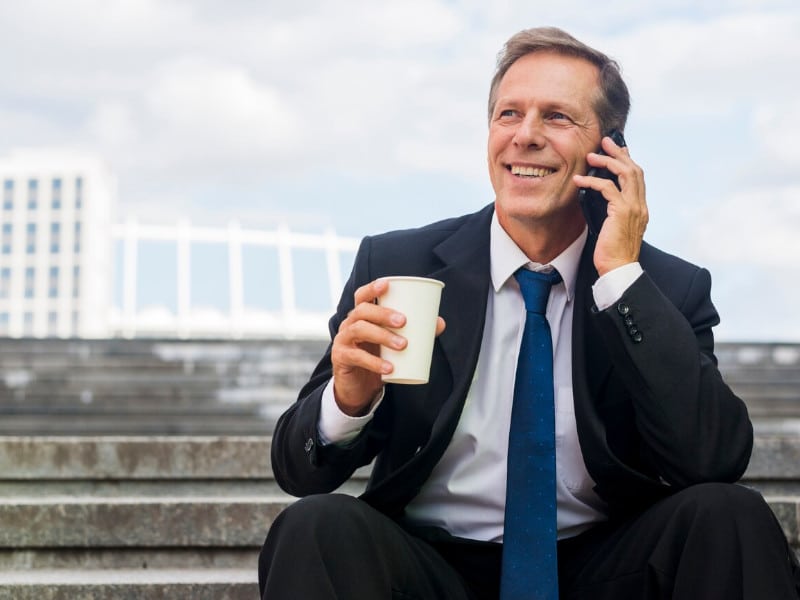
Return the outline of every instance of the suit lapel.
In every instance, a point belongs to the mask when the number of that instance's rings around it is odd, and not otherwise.
[[[599,276],[592,261],[597,237],[590,235],[583,251],[577,277],[573,318],[572,350],[573,392],[576,422],[582,453],[590,474],[596,479],[597,468],[594,463],[603,462],[602,457],[608,457],[608,449],[605,440],[605,427],[598,412],[596,400],[599,396],[601,387],[611,368],[611,362],[593,318],[594,300],[591,287]]]
[[[432,250],[442,266],[426,274],[445,283],[439,312],[447,324],[447,329],[436,339],[430,384],[411,390],[403,390],[402,402],[422,402],[424,410],[430,410],[433,421],[427,441],[411,459],[393,472],[390,477],[364,494],[364,498],[389,514],[399,512],[418,491],[427,479],[449,444],[458,422],[477,362],[483,331],[490,278],[489,261],[489,229],[494,207],[490,205],[467,220],[446,239]]]
[[[454,383],[465,377],[471,378],[475,363],[480,345],[485,314],[490,277],[489,260],[489,226],[492,210],[485,210],[434,249],[445,267],[430,275],[445,281],[446,285],[442,298],[441,313],[449,326],[439,339],[454,375]]]
[[[438,340],[452,375],[452,390],[434,424],[431,439],[435,446],[431,455],[437,461],[448,444],[459,419],[466,395],[470,387],[478,357],[483,331],[490,278],[489,227],[494,208],[490,205],[476,215],[435,248],[434,253],[442,260],[443,267],[430,275],[444,281],[446,286],[442,295],[441,314],[448,326]]]

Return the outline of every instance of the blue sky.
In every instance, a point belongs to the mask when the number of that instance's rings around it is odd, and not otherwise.
[[[511,34],[528,26],[557,25],[619,60],[634,100],[626,135],[633,156],[645,170],[651,216],[646,240],[712,269],[713,297],[722,315],[719,340],[800,340],[800,321],[794,308],[800,299],[800,102],[800,4],[795,0],[724,0],[640,3],[572,0],[546,4],[517,1],[437,0],[304,2],[105,0],[33,0],[0,5],[0,67],[0,155],[21,147],[69,147],[98,154],[109,161],[119,180],[119,214],[157,223],[188,215],[193,222],[224,224],[235,217],[245,226],[270,226],[286,221],[296,230],[320,231],[332,225],[340,234],[357,237],[476,210],[493,199],[485,170],[486,96],[497,51]]]

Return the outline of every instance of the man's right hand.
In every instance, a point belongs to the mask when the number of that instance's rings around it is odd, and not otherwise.
[[[354,308],[340,325],[332,345],[331,357],[333,368],[334,396],[338,406],[346,415],[361,416],[368,412],[372,402],[382,388],[381,376],[392,372],[393,367],[391,363],[380,358],[380,345],[397,350],[404,349],[408,341],[387,328],[401,328],[406,322],[406,316],[394,310],[377,304],[376,300],[388,290],[389,281],[378,279],[357,289],[354,295]],[[444,320],[438,316],[436,335],[440,334],[445,328]]]

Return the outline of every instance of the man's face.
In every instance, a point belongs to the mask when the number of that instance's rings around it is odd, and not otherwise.
[[[597,149],[601,138],[598,120],[593,107],[593,100],[598,92],[598,69],[584,59],[547,52],[537,52],[521,57],[508,69],[497,90],[496,103],[491,117],[488,141],[488,162],[491,181],[496,195],[496,211],[501,225],[513,236],[513,230],[533,223],[557,225],[572,224],[576,226],[583,219],[577,199],[577,188],[572,181],[573,174],[586,174],[586,154]]]

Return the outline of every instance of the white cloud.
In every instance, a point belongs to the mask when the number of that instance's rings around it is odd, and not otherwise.
[[[797,268],[797,257],[800,253],[800,196],[800,184],[782,187],[776,186],[747,190],[718,201],[691,216],[690,221],[699,224],[690,234],[690,243],[694,253],[707,262],[735,264],[744,269],[774,269]]]
[[[800,180],[800,174],[797,170],[800,165],[800,145],[798,141],[800,137],[800,104],[797,99],[800,94],[787,98],[777,98],[773,101],[758,106],[755,111],[752,126],[753,133],[765,155],[765,159],[769,161],[777,161],[793,170],[796,178]],[[800,195],[796,201],[800,204]]]
[[[745,13],[722,16],[705,20],[675,19],[645,25],[625,34],[607,39],[610,52],[621,61],[626,75],[633,83],[637,110],[641,109],[651,116],[712,114],[731,110],[737,106],[764,98],[796,97],[800,91],[800,80],[792,75],[800,58],[800,38],[796,35],[800,27],[800,15],[794,10],[790,12]]]
[[[157,139],[169,145],[163,150],[179,150],[186,160],[198,159],[202,162],[220,160],[243,160],[250,154],[262,154],[262,160],[279,159],[283,149],[291,150],[292,133],[297,127],[292,113],[284,104],[278,92],[265,83],[256,81],[245,68],[189,58],[170,62],[157,68],[152,87],[144,93],[144,103]]]

